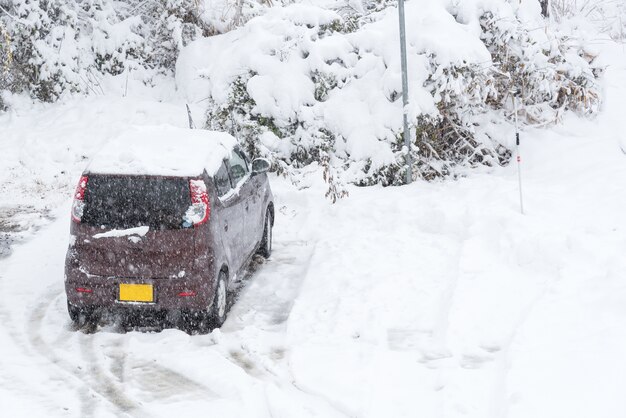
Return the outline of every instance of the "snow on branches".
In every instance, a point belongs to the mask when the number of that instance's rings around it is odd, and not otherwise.
[[[207,104],[205,127],[228,131],[237,136],[251,154],[271,159],[274,168],[298,182],[302,172],[321,165],[331,200],[345,195],[345,183],[395,185],[403,182],[408,152],[412,155],[414,175],[427,179],[461,175],[467,167],[505,165],[510,157],[509,142],[496,127],[512,117],[511,91],[519,92],[522,123],[539,126],[558,123],[564,112],[572,111],[584,115],[594,114],[600,106],[599,69],[571,26],[542,17],[539,1],[475,0],[427,0],[406,2],[410,100],[407,110],[411,125],[412,148],[407,150],[402,141],[402,111],[397,2],[390,0],[315,0],[301,3],[284,0],[152,0],[0,0],[0,91],[24,92],[41,101],[54,101],[71,92],[101,92],[98,80],[105,75],[119,76],[139,73],[146,84],[154,74],[175,75],[178,89],[189,100]]]
[[[145,82],[149,82],[151,75],[158,73],[172,75],[180,50],[197,38],[231,30],[233,18],[242,23],[260,12],[267,0],[239,0],[236,10],[225,0],[214,1],[202,0],[162,0],[157,1],[131,0],[120,1],[104,0],[0,0],[0,62],[1,68],[0,91],[25,92],[35,99],[50,102],[55,101],[64,94],[73,92],[100,93],[99,80],[104,75],[117,75],[134,71],[142,71]]]
[[[276,169],[295,178],[311,163],[324,167],[331,197],[344,183],[393,185],[403,183],[407,151],[402,142],[401,82],[396,8],[382,1],[363,2],[347,11],[345,3],[338,1],[336,11],[300,4],[274,9],[227,35],[197,41],[182,53],[178,63],[177,82],[182,92],[194,100],[208,99],[206,127],[226,130],[237,136],[253,155],[269,158]],[[491,128],[512,116],[511,90],[521,90],[523,119],[527,124],[544,125],[558,122],[564,111],[575,111],[585,115],[593,114],[599,106],[598,71],[591,56],[575,39],[548,27],[539,10],[518,9],[506,1],[449,1],[407,2],[410,103],[408,110],[412,126],[414,174],[425,179],[459,175],[469,166],[506,164],[510,159],[509,141]]]

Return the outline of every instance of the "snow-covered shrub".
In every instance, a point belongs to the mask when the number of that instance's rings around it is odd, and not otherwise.
[[[53,101],[66,92],[94,90],[103,75],[121,75],[137,70],[147,83],[154,72],[169,75],[175,68],[178,87],[190,100],[207,104],[205,127],[235,133],[252,155],[269,158],[276,170],[298,180],[300,173],[315,165],[322,166],[332,200],[344,194],[344,183],[393,185],[403,182],[408,152],[412,155],[415,175],[426,179],[458,175],[468,166],[505,164],[509,158],[508,141],[493,127],[512,118],[511,90],[519,90],[522,122],[539,125],[557,122],[566,110],[588,115],[598,110],[599,96],[593,58],[567,27],[541,18],[538,0],[427,0],[406,2],[410,100],[407,110],[411,127],[412,148],[407,150],[402,139],[402,111],[397,4],[396,0],[313,0],[305,2],[286,0],[125,0],[0,0],[0,26],[7,35],[0,44],[3,69],[0,90],[25,91],[42,100]]]
[[[145,44],[143,51],[145,57],[145,64],[158,68],[170,71],[174,68],[179,51],[190,42],[202,36],[208,36],[216,33],[208,22],[202,19],[203,3],[199,1],[189,0],[171,0],[153,1],[132,0],[125,12],[129,18],[140,18],[140,24],[135,32]]]
[[[231,84],[227,100],[220,104],[211,98],[207,113],[209,115],[204,128],[230,132],[238,138],[250,156],[268,158],[272,162],[274,171],[291,176],[293,181],[297,182],[297,171],[313,164],[319,164],[323,169],[324,177],[329,185],[327,196],[334,201],[348,194],[342,184],[336,181],[337,172],[332,163],[335,135],[319,123],[314,127],[299,122],[277,125],[274,118],[262,116],[254,112],[256,104],[247,89],[248,81],[257,74],[250,72],[243,76],[238,76]],[[316,86],[316,93],[323,97],[325,88]]]
[[[619,0],[550,0],[551,15],[557,22],[563,22],[572,19],[583,19],[591,22],[603,33],[608,34],[615,39],[622,40],[626,39],[626,2]]]
[[[224,0],[124,0],[0,0],[0,57],[2,68],[0,83],[0,91],[27,92],[34,98],[45,101],[54,101],[67,92],[94,92],[102,75],[117,75],[140,69],[144,82],[149,82],[152,73],[158,72],[171,75],[180,50],[195,39],[227,31],[263,12],[270,4],[269,0],[239,0],[235,2]]]
[[[24,89],[30,91],[33,96],[43,101],[54,101],[65,91],[77,91],[80,83],[80,60],[77,24],[78,20],[76,12],[62,0],[42,0],[37,2],[26,0],[0,0],[4,15],[0,22],[6,34],[4,44],[8,44],[4,51],[10,51],[11,60],[4,59],[8,66],[3,87],[15,91]]]
[[[293,176],[309,164],[321,164],[332,179],[330,192],[345,182],[392,185],[402,183],[406,169],[406,151],[402,138],[401,84],[396,10],[385,2],[370,1],[346,11],[346,4],[337,1],[336,11],[300,4],[273,10],[251,21],[242,28],[222,36],[198,41],[183,51],[177,67],[178,86],[193,100],[208,100],[206,127],[213,129],[225,129],[238,136],[252,155],[270,158],[277,170]],[[492,134],[487,126],[512,116],[510,89],[520,89],[522,94],[521,113],[528,123],[552,123],[563,111],[572,110],[587,114],[597,110],[598,95],[594,70],[584,50],[572,40],[546,29],[537,35],[535,28],[541,21],[538,8],[533,14],[500,0],[485,2],[449,1],[407,2],[410,103],[408,111],[412,127],[414,174],[426,179],[459,174],[459,168],[507,163],[511,155],[505,139]]]
[[[90,35],[89,50],[82,53],[91,60],[86,69],[93,69],[96,73],[117,75],[129,70],[139,68],[149,57],[145,50],[147,43],[145,38],[138,33],[142,27],[142,21],[140,17],[126,17],[114,8],[114,4],[106,0],[86,0],[81,3],[84,12],[83,29],[84,33]]]
[[[361,7],[338,1],[335,13],[301,4],[273,11],[233,33],[215,39],[199,41],[184,53],[178,67],[178,85],[199,100],[209,99],[206,126],[213,129],[225,129],[238,136],[252,154],[270,158],[277,170],[292,175],[310,164],[322,164],[332,175],[331,190],[344,182],[363,184],[400,184],[403,179],[407,151],[402,142],[399,60],[397,52],[397,13],[383,1],[360,2]],[[489,133],[484,125],[511,116],[510,89],[520,89],[522,113],[529,123],[551,123],[566,109],[589,114],[597,109],[599,99],[593,67],[586,52],[572,41],[546,30],[542,38],[532,32],[535,24],[505,1],[494,1],[488,6],[450,0],[446,2],[407,3],[407,10],[411,99],[409,113],[413,128],[413,159],[417,175],[427,179],[457,174],[457,167],[503,164],[511,157],[505,140]],[[189,67],[202,68],[200,72],[188,71]]]
[[[6,50],[10,50],[11,56],[1,88],[13,92],[27,92],[34,98],[44,101],[55,101],[66,92],[76,92],[85,89],[90,70],[104,70],[98,67],[98,61],[104,67],[111,68],[126,60],[126,55],[119,57],[106,53],[98,54],[103,48],[103,39],[110,35],[102,36],[96,25],[106,24],[104,2],[97,0],[43,0],[39,1],[25,0],[0,0],[2,11],[0,22],[6,33],[5,40]],[[117,54],[118,44],[109,49]],[[108,14],[115,16],[114,11]]]
[[[532,31],[520,24],[511,24],[510,20],[489,11],[480,16],[482,33],[481,38],[491,53],[494,64],[498,71],[494,72],[495,85],[498,95],[489,103],[497,109],[510,106],[511,91],[515,91],[519,97],[523,115],[528,123],[538,125],[557,122],[563,112],[570,110],[586,114],[591,114],[597,111],[599,106],[599,94],[597,80],[599,70],[592,65],[594,57],[573,39],[546,28],[544,31]]]
[[[267,123],[267,121],[258,119],[251,113],[255,103],[248,93],[246,87],[248,81],[254,74],[250,73],[245,75],[239,76],[232,82],[227,101],[218,104],[210,98],[209,107],[212,116],[207,122],[207,128],[213,130],[235,132],[242,141],[242,144],[249,153],[256,154],[260,154],[256,150],[256,143],[252,140],[258,137],[262,132],[263,123]],[[272,126],[267,126],[270,130]]]
[[[13,50],[10,36],[8,32],[0,21],[0,111],[4,111],[6,107],[4,103],[2,92],[9,89],[11,84],[11,67],[13,59]]]
[[[334,165],[342,162],[335,158],[335,145],[338,135],[326,127],[316,113],[321,109],[318,105],[324,102],[336,87],[338,82],[333,72],[321,67],[302,73],[304,62],[315,60],[324,65],[340,65],[341,60],[338,56],[334,63],[327,64],[319,57],[309,57],[309,52],[301,47],[305,44],[323,39],[338,31],[347,30],[337,14],[330,12],[311,16],[312,20],[308,20],[307,10],[296,7],[277,11],[272,22],[280,25],[274,29],[267,27],[262,17],[251,26],[259,33],[258,41],[248,45],[253,61],[249,67],[223,73],[228,79],[219,93],[209,95],[206,128],[227,130],[238,137],[253,156],[262,156],[270,159],[277,171],[295,177],[299,170],[315,163],[323,167],[325,177],[332,185],[329,189],[329,197],[333,200],[346,194],[340,182],[335,181],[338,173]],[[219,65],[237,64],[236,60],[221,60],[229,53],[221,49],[216,56],[210,51],[204,56]],[[266,52],[267,58],[265,63],[257,58],[257,47]],[[274,84],[280,89],[278,102],[270,91]],[[262,34],[267,30],[271,32],[271,42],[261,46],[266,40]],[[283,13],[293,13],[292,20],[282,20]]]
[[[501,143],[477,132],[476,127],[480,125],[478,118],[488,112],[490,102],[497,96],[493,71],[476,64],[459,67],[451,67],[433,66],[432,76],[425,85],[433,95],[437,104],[437,112],[434,116],[424,115],[419,117],[416,123],[415,142],[419,150],[413,157],[421,177],[428,179],[455,174],[455,167],[462,167],[482,165],[492,166],[506,163],[511,155]]]

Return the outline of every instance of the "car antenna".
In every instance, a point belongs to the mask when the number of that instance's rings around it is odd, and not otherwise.
[[[191,129],[195,129],[195,125],[193,121],[191,112],[188,104],[186,104],[187,113],[188,117],[189,127]]]

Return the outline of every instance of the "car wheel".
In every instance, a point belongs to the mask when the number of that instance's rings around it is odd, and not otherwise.
[[[211,319],[214,327],[221,327],[225,320],[228,308],[227,282],[226,273],[222,271],[219,274],[211,310]]]
[[[72,322],[76,324],[78,324],[80,317],[80,309],[76,307],[75,307],[68,302],[67,303],[67,307],[69,316]]]
[[[272,219],[271,215],[269,211],[266,212],[265,220],[264,229],[260,247],[259,252],[263,257],[267,258],[271,255],[272,249]]]
[[[210,332],[214,328],[218,328],[224,323],[228,309],[227,277],[225,272],[221,271],[219,274],[212,302],[210,306],[203,310],[198,310],[182,311],[180,315],[179,327],[189,334],[205,334]]]
[[[67,307],[69,316],[74,325],[78,327],[82,327],[95,322],[92,311],[91,310],[74,306],[67,301]]]

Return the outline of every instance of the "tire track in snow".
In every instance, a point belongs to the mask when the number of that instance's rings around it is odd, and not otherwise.
[[[443,289],[441,294],[439,308],[435,326],[436,328],[433,332],[433,339],[438,347],[442,350],[446,350],[449,326],[450,326],[450,313],[452,309],[454,297],[458,286],[462,260],[463,251],[466,244],[465,240],[457,246],[453,259],[456,259],[455,267],[449,273],[446,284]],[[442,357],[447,357],[446,353],[441,353]]]
[[[506,418],[508,415],[509,403],[507,397],[507,379],[511,366],[512,361],[511,354],[511,348],[519,332],[531,314],[535,307],[546,294],[548,287],[546,282],[544,286],[537,296],[521,311],[519,316],[496,358],[497,372],[493,388],[494,394],[492,412],[493,418]]]
[[[248,325],[253,325],[263,329],[285,327],[295,300],[310,267],[311,260],[315,251],[315,245],[302,240],[276,242],[273,253],[269,260],[262,264],[253,263],[245,277],[241,286],[234,295],[234,302],[226,324],[222,327],[222,331],[231,333],[242,329]]]
[[[253,326],[267,332],[282,334],[286,329],[291,311],[309,270],[318,243],[301,240],[275,241],[274,251],[267,263],[252,265],[241,286],[234,295],[236,299],[229,317],[222,329],[225,335],[234,334],[249,326]],[[258,351],[248,346],[242,346],[240,342],[235,347],[231,348],[224,354],[231,362],[239,367],[252,377],[264,381],[268,381],[284,390],[293,391],[295,397],[301,397],[303,405],[312,400],[317,405],[322,404],[324,412],[321,416],[333,416],[350,417],[350,413],[322,394],[307,391],[297,384],[288,359],[289,349],[283,346],[274,346],[268,351]],[[272,416],[271,403],[268,410]]]
[[[114,406],[118,415],[138,417],[148,416],[140,406],[142,402],[127,395],[128,386],[133,383],[138,383],[141,390],[153,399],[161,399],[165,397],[185,394],[205,398],[217,398],[216,394],[207,387],[175,371],[155,363],[145,363],[139,366],[138,376],[127,376],[128,353],[122,348],[128,340],[126,336],[121,335],[110,343],[106,341],[95,348],[96,341],[100,333],[87,334],[78,329],[71,335],[77,338],[80,354],[80,364],[76,365],[70,359],[58,356],[58,344],[66,341],[69,335],[61,335],[52,343],[47,343],[41,335],[41,327],[46,317],[46,312],[62,294],[55,290],[42,298],[47,302],[42,302],[34,309],[30,319],[31,324],[29,338],[36,351],[65,372],[80,380],[83,385],[75,385],[82,403],[80,417],[94,416],[94,406],[89,400],[90,390],[99,395]],[[99,357],[99,353],[112,359],[111,365],[107,368]],[[122,355],[110,354],[111,350]]]
[[[87,367],[87,374],[92,381],[92,387],[99,393],[116,406],[120,411],[133,416],[138,416],[139,405],[125,394],[122,386],[109,377],[101,365],[101,361],[95,354],[93,345],[94,345],[95,334],[89,335],[79,335],[82,358]]]
[[[122,388],[131,387],[135,389],[139,389],[152,399],[161,399],[184,395],[186,399],[195,398],[207,399],[208,398],[217,399],[218,395],[208,387],[184,375],[177,371],[150,360],[143,360],[137,361],[127,349],[128,343],[128,336],[123,334],[100,342],[96,351],[93,350],[94,340],[101,334],[94,334],[91,340],[92,344],[86,348],[92,352],[88,355],[94,356],[94,363],[97,363],[96,354],[100,353],[112,360],[107,370]],[[151,400],[142,398],[138,403]],[[100,370],[101,373],[106,373],[106,370]]]
[[[31,356],[32,350],[28,343],[27,338],[24,334],[19,332],[19,328],[15,324],[16,322],[10,311],[6,306],[3,295],[11,294],[4,289],[6,276],[0,274],[0,328],[4,331],[1,335],[8,335],[17,348],[23,353]],[[6,369],[1,369],[0,380],[0,387],[5,387],[10,392],[28,393],[32,391],[32,387],[24,378],[21,374],[11,373]],[[33,393],[42,404],[47,406],[48,410],[50,410],[57,406],[56,398],[46,393],[37,392]]]
[[[174,370],[154,362],[146,362],[140,363],[135,363],[132,367],[134,381],[138,382],[141,389],[149,394],[154,399],[160,399],[177,397],[181,397],[187,400],[191,400],[200,399],[204,400],[211,399],[219,399],[219,396],[209,388],[201,383],[197,382]]]
[[[462,261],[463,252],[466,245],[465,237],[456,248],[454,259],[456,259],[455,267],[450,272],[447,283],[442,291],[440,305],[436,322],[436,328],[433,333],[432,337],[439,352],[438,356],[428,360],[439,360],[452,361],[455,355],[447,349],[448,343],[448,335],[450,324],[450,313],[452,309],[454,298],[458,287]],[[438,413],[440,417],[445,417],[446,413],[446,390],[449,378],[448,373],[448,368],[443,364],[437,364],[437,373],[435,383],[437,386],[440,398],[440,402],[438,406]]]
[[[69,383],[77,393],[80,401],[80,416],[89,417],[93,416],[93,412],[91,407],[88,402],[88,389],[79,385],[70,383],[71,380],[77,380],[81,383],[85,383],[83,376],[82,369],[59,357],[56,352],[47,345],[41,335],[41,328],[45,314],[56,298],[60,296],[60,292],[56,290],[49,291],[41,297],[42,301],[32,310],[27,326],[26,333],[31,346],[37,353],[48,361],[52,366],[56,366],[62,381]]]
[[[94,392],[113,405],[120,414],[137,417],[138,405],[124,394],[111,379],[106,377],[101,371],[98,364],[90,363],[95,357],[85,344],[93,344],[93,336],[82,334],[77,338],[84,338],[81,345],[83,355],[81,359],[83,364],[78,366],[66,358],[59,355],[57,350],[46,342],[41,333],[42,324],[50,307],[63,294],[55,285],[40,297],[41,302],[32,310],[27,327],[27,333],[31,346],[52,365],[56,366],[62,373],[62,380],[69,383],[70,380],[79,381],[81,385],[72,384],[78,395],[81,402],[81,416],[93,416],[94,409],[93,404],[89,402],[89,388]],[[90,378],[89,372],[94,373],[96,378]],[[87,367],[82,368],[86,362]],[[83,386],[87,385],[88,389]]]
[[[128,354],[124,348],[127,346],[127,340],[123,336],[119,336],[121,337],[116,338],[112,345],[117,352],[113,355],[109,354],[112,359],[112,362],[109,368],[112,374],[120,383],[124,383],[126,381],[127,361]]]

